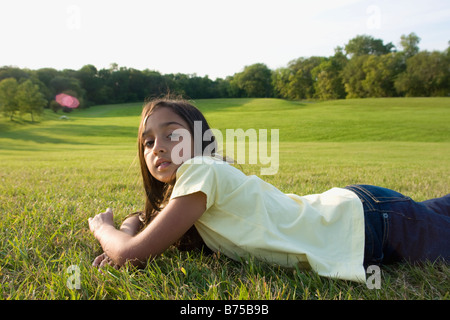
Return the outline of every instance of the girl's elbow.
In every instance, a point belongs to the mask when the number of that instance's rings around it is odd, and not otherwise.
[[[134,252],[134,250],[126,248],[122,248],[118,250],[117,249],[117,254],[116,259],[113,259],[116,264],[117,265],[121,267],[127,264],[137,267],[144,267],[149,257],[141,257]]]
[[[111,259],[115,266],[120,267],[126,264],[129,259],[130,261],[130,250],[128,249],[124,246],[113,246],[107,245],[103,247],[103,249],[107,256]]]

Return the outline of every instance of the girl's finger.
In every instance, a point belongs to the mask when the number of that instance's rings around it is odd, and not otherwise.
[[[92,265],[96,267],[105,259],[106,255],[105,253],[104,253],[100,255],[95,258]]]
[[[104,259],[103,259],[99,266],[99,268],[102,268],[109,264],[108,259],[108,258]]]

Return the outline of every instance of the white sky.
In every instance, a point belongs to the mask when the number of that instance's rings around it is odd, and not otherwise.
[[[0,66],[9,65],[33,69],[48,67],[59,69],[78,69],[87,64],[94,64],[98,69],[107,68],[114,62],[129,68],[157,70],[162,73],[195,73],[200,76],[208,75],[212,79],[228,76],[243,70],[244,66],[256,63],[264,63],[271,69],[287,66],[288,62],[299,57],[322,56],[332,56],[337,46],[343,46],[356,35],[367,34],[398,46],[401,35],[415,32],[421,39],[420,50],[446,50],[450,37],[450,0],[444,0],[232,0],[68,0],[0,0]]]

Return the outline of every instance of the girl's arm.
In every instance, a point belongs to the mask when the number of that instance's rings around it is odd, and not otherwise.
[[[139,264],[151,257],[155,257],[163,252],[186,232],[203,213],[206,209],[206,195],[200,191],[196,193],[170,200],[167,205],[144,230],[134,236],[128,234],[115,228],[113,222],[113,215],[110,209],[89,219],[89,226],[94,235],[100,243],[106,255],[117,265],[123,265],[128,261],[134,264]]]
[[[142,223],[140,219],[139,218],[139,213],[137,213],[130,216],[124,220],[120,228],[120,230],[132,236],[136,235],[140,229]]]
[[[120,227],[120,230],[132,236],[136,235],[139,231],[142,223],[139,217],[139,213],[136,213],[126,217]],[[111,259],[103,252],[103,253],[96,257],[94,260],[92,265],[96,267],[102,267],[108,264],[109,265],[116,267]]]

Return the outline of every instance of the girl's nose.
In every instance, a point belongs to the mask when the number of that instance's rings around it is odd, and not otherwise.
[[[166,147],[161,139],[155,139],[154,143],[153,150],[154,155],[158,155],[160,153],[167,151]]]

